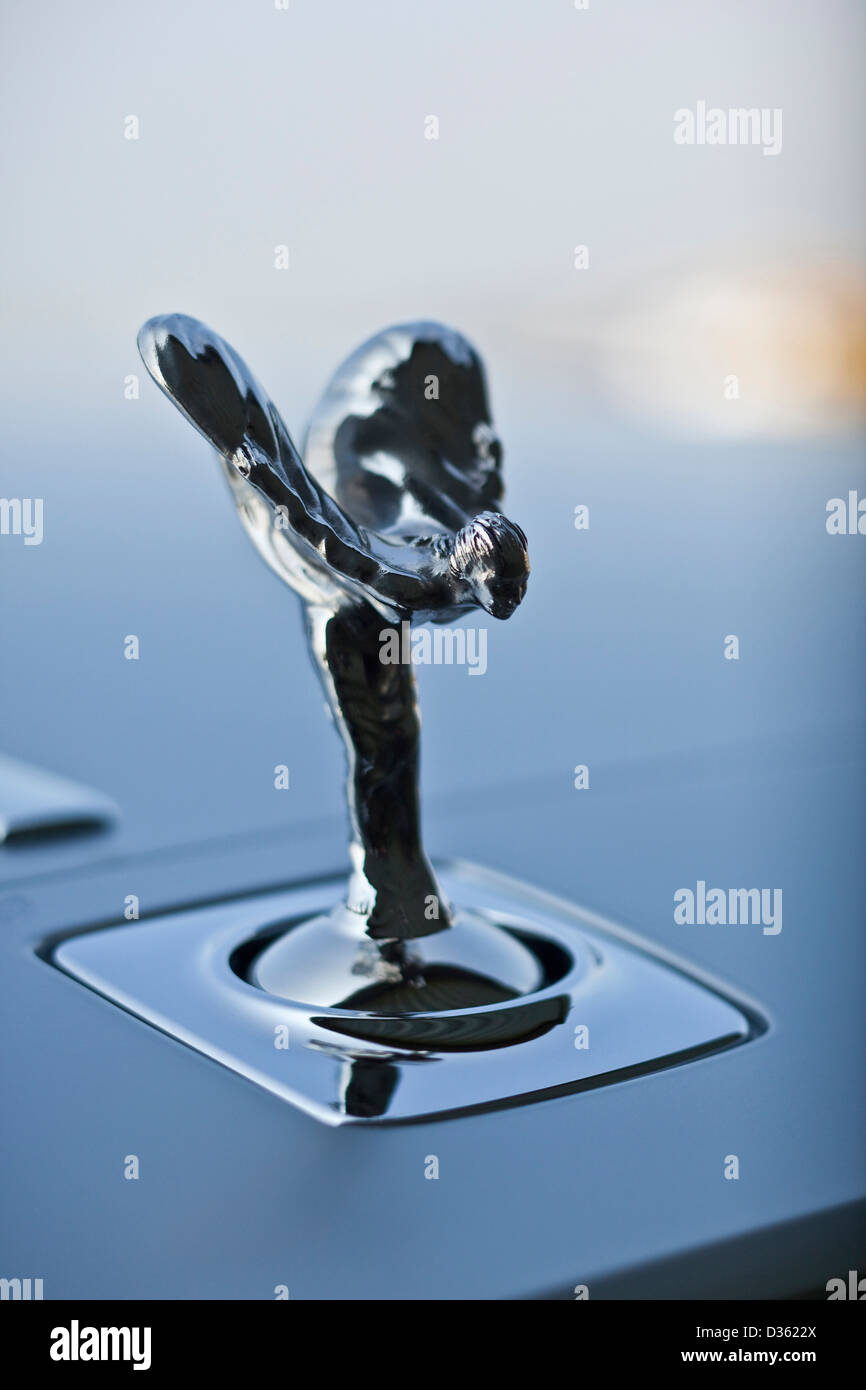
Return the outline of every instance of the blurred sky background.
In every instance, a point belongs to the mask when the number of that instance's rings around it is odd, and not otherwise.
[[[256,360],[297,424],[338,356],[387,320],[426,313],[457,320],[491,358],[533,362],[581,395],[586,387],[572,349],[609,326],[616,309],[632,309],[667,274],[789,271],[804,295],[815,273],[857,265],[863,250],[864,10],[857,0],[738,0],[722,5],[702,0],[595,0],[582,12],[569,0],[441,0],[434,5],[383,0],[291,0],[285,12],[268,0],[157,0],[135,7],[93,1],[74,7],[51,1],[6,7],[2,98],[8,202],[3,234],[8,326],[4,385],[13,399],[74,397],[85,412],[135,358],[131,328],[156,311],[180,308],[214,322]],[[702,100],[711,105],[783,109],[783,153],[770,158],[755,148],[684,148],[673,144],[673,111]],[[590,269],[576,273],[571,252],[578,242],[590,247]],[[290,271],[273,270],[274,245],[290,246]],[[424,118],[432,112],[441,121],[439,141],[424,139]],[[139,117],[140,140],[124,140],[124,117]]]
[[[474,787],[550,776],[567,788],[575,762],[601,767],[599,793],[630,765],[691,768],[756,748],[785,762],[847,750],[863,704],[862,540],[825,535],[825,501],[865,484],[862,447],[864,179],[863,7],[855,0],[595,1],[581,12],[569,0],[291,1],[285,12],[268,0],[151,0],[145,5],[7,5],[3,23],[4,271],[1,495],[45,497],[45,542],[37,548],[3,537],[0,699],[5,750],[99,786],[117,799],[138,844],[340,812],[339,752],[306,659],[297,606],[252,554],[206,446],[156,392],[136,357],[135,331],[151,314],[179,310],[201,317],[236,346],[279,404],[296,438],[330,372],[355,344],[388,322],[426,316],[451,322],[474,340],[488,363],[494,412],[506,446],[507,509],[528,531],[534,570],[527,602],[511,622],[491,629],[488,677],[469,681],[461,670],[421,671],[426,778],[433,808]],[[676,146],[672,113],[701,101],[724,107],[782,108],[782,149]],[[275,797],[269,769],[290,763],[297,798]],[[721,658],[723,636],[735,632],[744,645],[738,669]],[[121,660],[124,634],[141,635],[139,666]],[[591,531],[574,532],[575,504],[591,506]],[[723,398],[725,374],[739,375],[740,400]],[[123,399],[127,374],[140,375],[140,399]],[[290,269],[273,268],[278,244],[289,246]],[[574,269],[575,245],[589,247],[589,268]],[[140,139],[123,138],[128,115],[140,120]],[[429,114],[440,119],[440,139],[424,139]]]

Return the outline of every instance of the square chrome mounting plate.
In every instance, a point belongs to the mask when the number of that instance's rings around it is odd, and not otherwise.
[[[289,927],[335,905],[345,886],[342,878],[220,904],[172,912],[149,920],[75,934],[54,949],[53,963],[118,1006],[326,1123],[393,1123],[532,1102],[621,1081],[743,1043],[763,1028],[752,1007],[723,996],[719,986],[598,916],[499,875],[459,862],[439,869],[442,885],[456,907],[469,907],[558,959],[571,959],[573,968],[556,970],[540,991],[509,1004],[451,1015],[459,1042],[417,1041],[374,1040],[382,1016],[313,1008],[263,992],[246,978],[250,955]],[[538,1023],[516,1038],[500,1028],[522,1010]],[[471,1021],[484,1023],[486,1035],[465,1027]]]

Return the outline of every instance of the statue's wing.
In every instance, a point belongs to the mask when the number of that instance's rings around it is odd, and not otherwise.
[[[463,336],[439,324],[420,321],[385,330],[364,344],[337,370],[312,419],[304,448],[305,463],[357,524],[381,532],[423,533],[425,529],[456,531],[483,510],[497,510],[503,495],[502,448],[492,424],[483,365],[477,352]]]
[[[372,600],[379,596],[390,602],[394,588],[410,599],[421,597],[422,586],[418,578],[388,567],[373,551],[368,537],[306,470],[277,409],[234,349],[200,321],[180,313],[153,317],[141,329],[137,340],[143,361],[161,389],[230,465],[282,514],[282,524],[298,542],[315,552],[315,560],[354,588],[368,589]]]

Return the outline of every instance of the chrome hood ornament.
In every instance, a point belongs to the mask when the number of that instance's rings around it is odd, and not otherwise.
[[[152,920],[79,933],[61,943],[52,958],[59,967],[134,1014],[327,1124],[408,1122],[545,1099],[630,1079],[746,1042],[765,1026],[751,1007],[600,917],[462,861],[432,868],[421,845],[418,801],[418,715],[412,666],[381,660],[381,638],[389,623],[441,622],[477,607],[506,618],[524,597],[529,569],[523,532],[501,514],[501,451],[490,420],[481,361],[463,337],[431,323],[384,331],[361,348],[337,371],[312,420],[303,464],[275,408],[231,348],[197,321],[177,315],[150,320],[139,336],[142,355],[156,381],[219,452],[244,526],[268,563],[303,599],[312,654],[348,754],[352,876],[288,885],[278,892],[178,910]]]
[[[421,322],[388,329],[369,340],[339,367],[312,418],[303,462],[276,407],[231,346],[202,323],[183,314],[152,318],[139,332],[139,349],[152,378],[219,454],[243,525],[265,562],[304,602],[310,648],[348,757],[351,877],[345,907],[309,940],[294,931],[286,967],[296,995],[299,978],[335,997],[308,1002],[339,1003],[365,979],[414,1005],[432,998],[431,964],[442,952],[408,945],[449,930],[454,919],[422,846],[418,801],[419,717],[412,664],[382,660],[386,625],[451,621],[479,607],[498,620],[510,617],[525,595],[529,570],[526,535],[496,509],[503,496],[501,447],[491,421],[482,360],[464,337],[438,324]],[[454,971],[438,985],[449,1006],[491,1000],[491,968],[499,998],[531,988],[534,964],[515,942],[476,922],[460,983]],[[275,982],[261,963],[259,981],[278,992],[285,970]]]

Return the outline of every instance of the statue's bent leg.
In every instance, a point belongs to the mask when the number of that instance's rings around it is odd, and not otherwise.
[[[317,607],[308,608],[308,628],[312,652],[348,755],[348,795],[352,835],[351,854],[353,870],[348,905],[366,917],[368,935],[376,940],[417,938],[450,926],[449,912],[421,844],[418,790],[419,739],[420,731],[414,675],[410,663],[388,663],[381,660],[386,622],[370,605],[360,603],[334,612]]]

